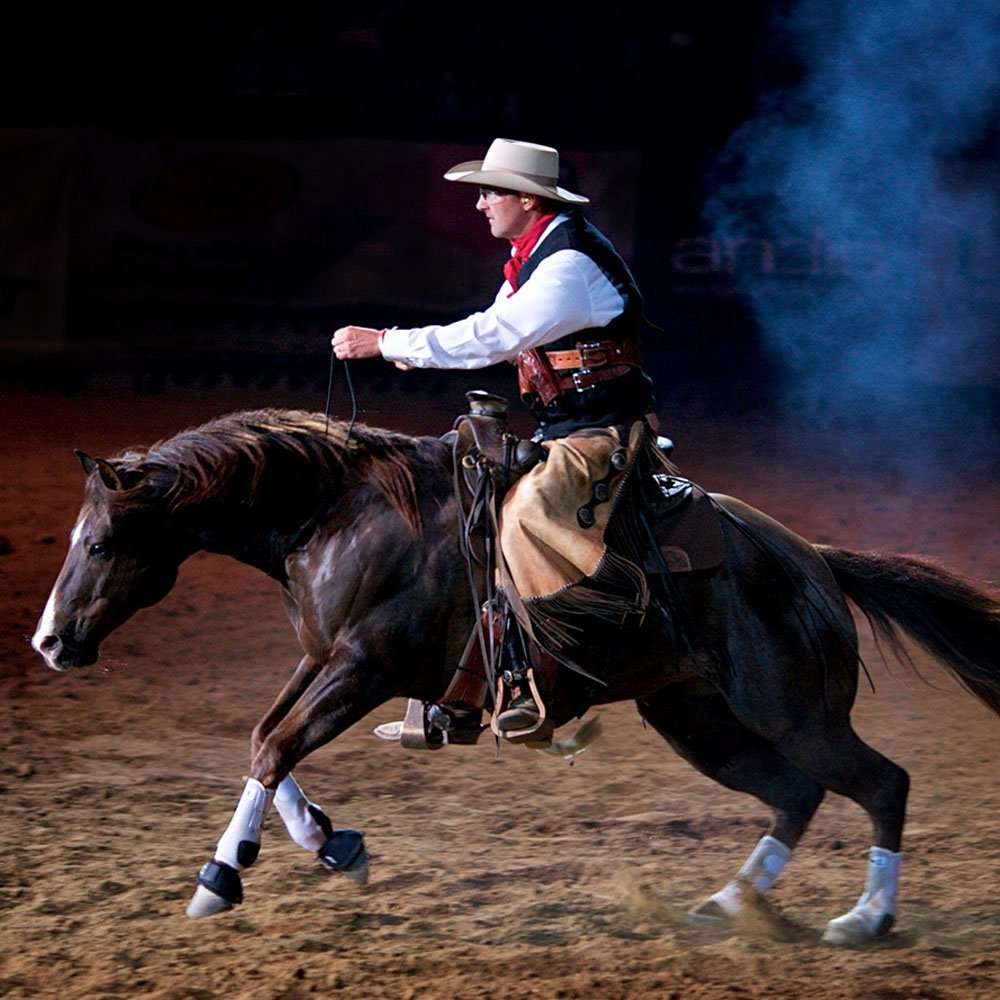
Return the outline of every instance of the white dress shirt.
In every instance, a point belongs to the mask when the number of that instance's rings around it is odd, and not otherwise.
[[[591,258],[576,250],[563,249],[543,259],[523,287],[513,294],[511,285],[505,280],[491,306],[464,319],[445,325],[434,325],[411,329],[388,328],[381,341],[381,351],[386,360],[403,362],[416,368],[473,369],[515,359],[521,351],[550,343],[566,335],[586,329],[603,327],[624,311],[625,300]],[[554,219],[537,243],[533,254],[552,231],[569,218],[564,214]]]

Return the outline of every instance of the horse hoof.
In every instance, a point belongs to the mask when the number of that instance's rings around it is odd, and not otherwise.
[[[822,938],[823,942],[843,947],[860,947],[871,943],[887,934],[893,925],[894,919],[893,914],[882,914],[873,927],[869,921],[854,910],[829,922]]]
[[[357,885],[363,885],[368,882],[369,872],[369,858],[366,852],[363,856],[358,858],[347,867],[338,867],[332,866],[324,862],[322,858],[320,859],[323,866],[327,871],[334,871],[347,876],[350,881]]]
[[[362,836],[358,831],[347,829],[332,830],[330,836],[317,853],[320,863],[329,870],[343,873],[353,882],[358,885],[364,884],[368,881],[369,859]]]
[[[203,886],[199,884],[186,910],[187,916],[195,919],[212,915],[232,909],[233,904],[224,899]]]
[[[227,864],[212,858],[203,865],[199,873],[197,886],[186,912],[189,917],[196,918],[212,915],[229,909],[243,901],[243,893],[241,880],[238,870]]]
[[[732,915],[728,912],[713,898],[709,898],[697,906],[687,911],[684,917],[690,922],[702,925],[717,926],[732,922]]]
[[[748,903],[760,898],[758,894],[737,879],[731,882],[688,911],[685,916],[688,921],[704,925],[719,926],[732,923],[738,919]]]
[[[363,885],[367,883],[369,874],[369,859],[366,852],[362,857],[357,860],[350,868],[343,869],[343,873],[356,885]]]

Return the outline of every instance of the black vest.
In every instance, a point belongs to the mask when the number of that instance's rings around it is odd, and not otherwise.
[[[642,299],[630,270],[609,241],[579,213],[574,212],[539,244],[522,267],[518,276],[518,287],[522,287],[530,278],[541,261],[552,254],[565,249],[577,250],[590,258],[624,298],[624,311],[604,327],[583,329],[544,345],[543,350],[570,350],[580,344],[609,340],[621,341],[638,330],[643,318]],[[639,368],[632,368],[627,374],[579,391],[571,390],[560,394],[546,408],[534,394],[524,399],[531,413],[540,422],[543,438],[556,438],[586,427],[605,427],[638,419],[651,409],[652,401],[652,382]]]

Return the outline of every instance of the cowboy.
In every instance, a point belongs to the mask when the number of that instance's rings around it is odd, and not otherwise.
[[[577,210],[590,199],[559,186],[559,155],[556,149],[528,142],[498,138],[491,144],[484,159],[460,163],[443,175],[449,181],[478,185],[477,210],[483,214],[494,237],[511,241],[511,255],[504,266],[504,280],[491,306],[457,322],[411,329],[347,326],[337,330],[331,340],[338,359],[381,357],[404,368],[473,369],[504,361],[517,362],[521,398],[539,424],[535,440],[554,441],[584,429],[622,427],[647,418],[652,410],[652,382],[642,370],[638,343],[643,303],[630,270],[608,240]],[[521,731],[538,717],[538,707],[517,665],[506,673],[513,696],[496,723],[501,732]]]

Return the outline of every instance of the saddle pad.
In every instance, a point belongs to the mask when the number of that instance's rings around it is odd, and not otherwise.
[[[652,477],[654,485],[650,505],[655,517],[654,533],[666,568],[672,573],[714,570],[720,566],[725,556],[725,546],[718,515],[710,495],[690,481],[673,476],[658,474]],[[664,566],[657,559],[655,553],[650,553],[643,568],[648,572],[663,572]]]

